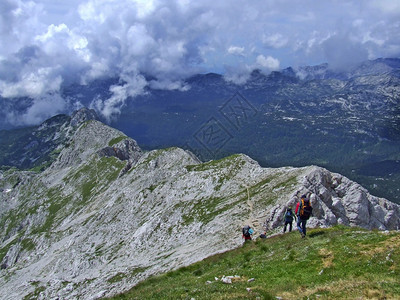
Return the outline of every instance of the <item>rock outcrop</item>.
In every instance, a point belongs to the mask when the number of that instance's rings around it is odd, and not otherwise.
[[[70,121],[70,125],[73,127],[78,126],[83,123],[87,121],[94,120],[99,120],[99,118],[95,110],[91,109],[88,109],[84,107],[78,110],[73,113]]]
[[[112,146],[108,146],[98,151],[99,156],[101,157],[105,156],[106,157],[116,157],[121,160],[125,160],[133,162],[137,162],[137,161],[140,157],[142,154],[142,152],[140,148],[135,141],[131,139],[125,138],[125,139],[117,143]]]
[[[400,226],[400,214],[399,205],[393,203],[385,199],[373,196],[364,188],[358,184],[341,175],[336,173],[332,173],[325,169],[317,167],[310,167],[309,172],[304,175],[300,188],[294,191],[290,197],[289,201],[285,203],[277,203],[276,207],[273,211],[279,213],[270,215],[266,223],[268,228],[272,229],[281,224],[283,215],[286,207],[294,207],[302,194],[309,194],[314,208],[314,218],[310,218],[309,225],[313,227],[325,227],[340,224],[348,226],[359,226],[367,229],[394,230],[398,230]]]
[[[6,130],[0,139],[0,165],[26,169],[34,168],[43,170],[49,166],[56,158],[59,152],[64,147],[69,145],[69,141],[76,130],[79,126],[88,121],[98,119],[94,110],[83,108],[73,113],[71,117],[63,114],[57,115],[45,121],[39,125],[22,129],[7,132]]]
[[[131,287],[149,276],[193,263],[211,255],[232,249],[242,244],[241,227],[250,223],[259,233],[267,228],[270,234],[281,229],[285,206],[294,206],[300,194],[311,193],[314,215],[309,222],[310,226],[328,226],[338,224],[386,230],[399,229],[400,207],[384,199],[372,196],[364,188],[342,176],[315,166],[300,168],[262,168],[251,158],[238,154],[216,161],[202,163],[190,152],[177,148],[170,148],[145,152],[133,141],[120,132],[92,119],[79,125],[53,165],[40,174],[19,172],[10,170],[1,174],[0,203],[1,207],[0,226],[5,229],[0,233],[0,299],[38,298],[43,299],[92,299],[113,295]]]

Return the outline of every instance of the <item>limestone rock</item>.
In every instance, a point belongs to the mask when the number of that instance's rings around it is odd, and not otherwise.
[[[87,121],[92,120],[99,120],[97,113],[92,109],[88,109],[84,107],[74,112],[71,118],[70,125],[73,127],[77,126]]]
[[[342,176],[315,166],[299,168],[262,168],[251,158],[240,154],[214,161],[202,163],[191,153],[179,148],[170,148],[144,152],[122,133],[92,119],[77,126],[67,147],[63,148],[53,165],[40,174],[9,171],[1,173],[0,207],[5,209],[0,215],[0,253],[5,253],[0,259],[0,299],[19,299],[35,295],[40,299],[89,299],[114,295],[130,288],[147,277],[194,263],[207,257],[242,245],[241,227],[249,224],[258,232],[281,230],[285,208],[295,205],[300,195],[310,193],[315,215],[308,221],[311,227],[341,224],[386,230],[399,229],[399,205],[371,195],[364,188]]]

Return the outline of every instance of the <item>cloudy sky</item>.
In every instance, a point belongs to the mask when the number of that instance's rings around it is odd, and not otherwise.
[[[124,83],[110,87],[112,96],[108,99],[100,99],[92,105],[105,116],[110,116],[118,112],[128,98],[142,93],[146,86],[168,89],[187,89],[182,79],[197,73],[216,72],[224,74],[225,78],[239,83],[245,81],[250,72],[257,68],[266,73],[291,66],[315,65],[326,62],[333,68],[342,69],[364,60],[382,57],[400,57],[400,0],[204,0],[198,1],[176,0],[0,0],[0,96],[12,102],[14,97],[29,96],[32,100],[23,115],[19,112],[7,112],[7,118],[27,124],[36,123],[71,106],[59,93],[60,87],[72,83],[85,84],[99,78],[119,76]],[[150,83],[143,75],[154,78]]]

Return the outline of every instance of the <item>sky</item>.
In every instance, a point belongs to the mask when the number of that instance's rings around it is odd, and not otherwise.
[[[3,113],[8,121],[16,125],[36,124],[46,118],[80,104],[71,103],[60,94],[60,87],[73,83],[87,84],[94,80],[110,77],[119,77],[122,83],[110,86],[110,98],[95,100],[91,106],[106,118],[117,115],[129,99],[142,94],[147,87],[174,90],[185,90],[189,89],[184,79],[198,73],[216,72],[224,75],[224,79],[240,84],[246,82],[252,70],[258,69],[266,74],[285,68],[328,63],[331,68],[341,70],[365,60],[383,57],[400,57],[400,0],[203,0],[199,1],[179,0],[26,0],[0,0],[0,94],[2,98],[12,104],[16,97],[28,97],[32,100],[23,112],[11,109]]]

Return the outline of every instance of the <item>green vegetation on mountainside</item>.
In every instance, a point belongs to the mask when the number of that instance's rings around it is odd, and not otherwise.
[[[124,140],[128,137],[124,135],[122,136],[120,136],[113,139],[109,141],[109,146],[111,147]]]
[[[396,232],[389,233],[337,226],[329,229],[310,229],[307,239],[301,239],[298,232],[294,232],[246,243],[243,247],[211,257],[189,266],[161,275],[152,277],[140,283],[129,291],[110,299],[277,299],[353,299],[357,298],[392,299],[400,297],[400,233]],[[214,278],[225,276],[241,276],[233,279],[231,284],[225,284]],[[253,277],[255,281],[247,281]]]
[[[107,189],[111,183],[115,181],[125,164],[125,162],[121,161],[114,157],[101,157],[103,158],[93,159],[79,168],[72,172],[64,180],[61,184],[47,189],[39,180],[26,185],[21,191],[21,199],[24,199],[17,208],[11,210],[0,216],[0,228],[4,229],[0,236],[4,241],[12,237],[12,241],[0,246],[0,263],[11,247],[18,244],[25,250],[31,250],[35,248],[34,236],[45,234],[49,236],[53,228],[69,215],[73,215],[86,208],[95,194]],[[12,185],[17,185],[21,180],[15,170],[8,170],[5,174],[3,185],[8,183]],[[45,212],[42,211],[44,206],[46,207]],[[29,220],[41,220],[34,222]]]

